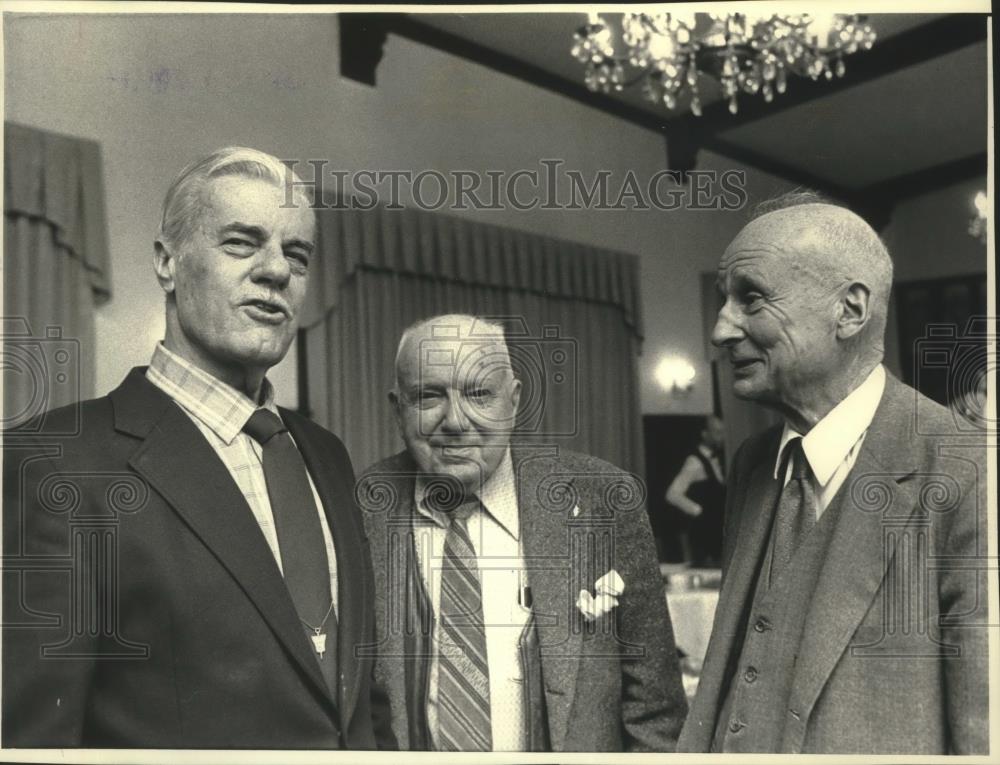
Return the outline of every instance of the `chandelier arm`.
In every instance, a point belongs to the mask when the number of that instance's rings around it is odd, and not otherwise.
[[[672,110],[678,98],[690,93],[692,113],[700,117],[702,108],[698,87],[698,76],[707,76],[721,84],[731,112],[736,114],[738,93],[762,93],[766,102],[786,90],[787,75],[806,76],[814,80],[844,76],[844,58],[860,50],[869,50],[877,37],[863,14],[834,14],[829,21],[806,14],[758,17],[741,14],[712,15],[712,28],[698,32],[686,16],[679,21],[670,14],[626,14],[624,39],[629,55],[614,55],[609,28],[605,23],[588,25],[577,32],[577,44],[571,53],[586,65],[587,86],[592,90],[620,91],[646,81],[646,96]],[[639,72],[625,81],[624,71]]]

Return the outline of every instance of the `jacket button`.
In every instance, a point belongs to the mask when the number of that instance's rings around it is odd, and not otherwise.
[[[744,673],[744,678],[747,683],[753,683],[757,679],[758,675],[758,670],[752,666],[748,666]]]
[[[759,633],[762,633],[772,628],[769,621],[765,618],[762,617],[757,619],[753,626],[754,630]]]
[[[738,733],[745,727],[744,723],[736,719],[732,719],[728,727],[731,733]]]

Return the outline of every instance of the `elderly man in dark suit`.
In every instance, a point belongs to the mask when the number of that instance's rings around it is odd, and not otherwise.
[[[276,404],[266,371],[283,358],[294,337],[315,250],[315,216],[301,186],[274,156],[236,146],[212,153],[183,169],[166,196],[153,266],[166,298],[166,334],[147,367],[133,369],[111,395],[48,413],[4,438],[3,745],[13,747],[373,748],[394,743],[384,720],[384,701],[371,682],[372,661],[355,657],[355,646],[371,642],[373,631],[371,564],[353,495],[354,475],[347,453],[336,436]]]
[[[778,201],[749,223],[728,247],[719,265],[719,286],[724,298],[712,340],[727,352],[734,369],[736,396],[777,409],[785,423],[747,440],[736,454],[730,474],[725,522],[722,589],[699,688],[679,744],[680,751],[983,754],[989,752],[986,553],[986,464],[983,438],[960,436],[950,413],[892,377],[880,363],[893,268],[885,247],[864,220],[811,194],[799,193]]]
[[[673,751],[686,708],[668,614],[643,501],[645,494],[634,477],[598,459],[553,448],[510,447],[522,384],[513,375],[502,327],[465,315],[446,315],[422,321],[405,332],[397,351],[397,384],[390,396],[407,450],[372,467],[361,477],[358,494],[372,549],[376,580],[377,652],[376,676],[390,696],[393,728],[401,748],[472,751]]]

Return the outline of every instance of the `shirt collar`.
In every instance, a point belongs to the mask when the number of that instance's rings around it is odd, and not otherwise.
[[[147,378],[207,427],[227,445],[231,444],[258,406],[243,393],[216,378],[167,348],[161,342],[156,345],[147,373]],[[261,390],[262,402],[259,406],[278,414],[274,399],[274,388],[265,377]]]
[[[825,486],[870,425],[883,394],[885,383],[885,369],[880,363],[857,388],[841,401],[804,436],[786,422],[783,429],[774,469],[774,478],[778,479],[786,444],[795,438],[802,438],[802,448],[812,472],[820,486]]]
[[[516,487],[511,456],[508,448],[496,470],[485,481],[480,492],[477,496],[483,508],[515,539],[519,538],[518,506],[516,500]],[[415,497],[417,512],[443,528],[447,528],[449,521],[445,513],[428,508],[424,500],[426,481],[422,476],[418,476],[415,485]]]

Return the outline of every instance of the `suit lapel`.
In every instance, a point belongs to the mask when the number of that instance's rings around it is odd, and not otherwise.
[[[753,597],[756,578],[768,543],[770,530],[779,492],[779,484],[774,478],[773,472],[780,429],[775,438],[767,442],[751,471],[743,497],[735,500],[738,504],[732,512],[738,513],[739,522],[733,554],[728,566],[715,615],[710,641],[697,693],[690,716],[693,730],[700,731],[705,749],[695,744],[693,750],[707,750],[714,732],[715,718],[721,706],[726,677],[734,650],[739,651],[742,646],[737,644],[743,629],[749,603]],[[683,748],[688,749],[690,744],[686,741]]]
[[[111,396],[115,410],[115,428],[144,439],[129,461],[129,465],[155,488],[235,579],[316,690],[329,699],[319,666],[313,657],[276,563],[246,501],[217,455],[191,420],[171,399],[146,380],[143,368],[135,369]]]
[[[351,575],[366,570],[360,545],[362,534],[355,517],[354,486],[348,484],[347,477],[335,468],[339,461],[333,453],[314,437],[311,430],[303,425],[297,416],[285,416],[287,412],[282,412],[284,420],[303,457],[321,500],[335,547],[338,588],[338,664],[340,676],[338,705],[341,711],[341,723],[346,730],[356,704],[361,679],[358,673],[359,663],[353,649],[362,643],[364,637],[365,611],[369,604],[370,595],[363,586],[364,578]]]
[[[581,654],[582,632],[574,610],[576,579],[581,563],[586,570],[586,562],[571,559],[568,512],[544,506],[539,502],[537,488],[547,474],[540,466],[542,462],[513,452],[512,456],[516,478],[523,554],[534,601],[533,606],[539,643],[551,745],[554,752],[564,748],[568,718],[574,698]],[[560,576],[558,572],[565,572],[567,577]]]
[[[887,375],[886,388],[855,464],[834,501],[843,503],[810,607],[791,697],[806,713],[810,710],[875,598],[895,553],[895,542],[901,534],[886,534],[887,524],[899,528],[910,520],[919,505],[908,480],[920,463],[911,433],[912,407],[907,408],[906,388]]]

